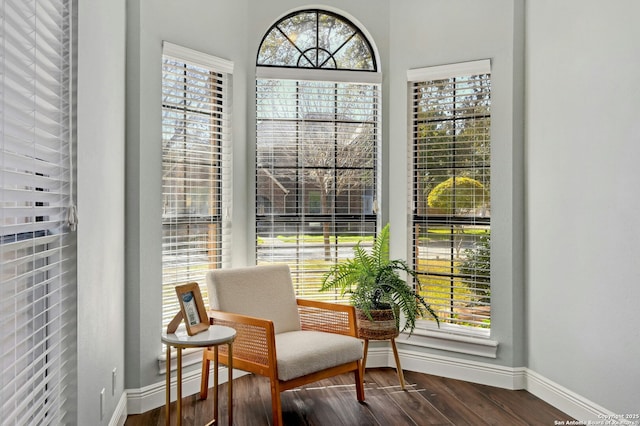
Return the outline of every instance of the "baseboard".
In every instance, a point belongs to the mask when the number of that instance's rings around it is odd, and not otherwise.
[[[526,383],[526,369],[506,367],[492,364],[431,354],[400,348],[398,350],[403,369],[422,373],[435,375],[513,390],[525,389]],[[392,351],[388,349],[389,356],[392,357]],[[389,365],[394,366],[393,357]]]
[[[404,370],[434,375],[513,390],[524,389],[565,413],[570,417],[582,422],[615,418],[613,413],[531,370],[523,367],[513,368],[426,353],[399,347],[400,362]],[[163,406],[165,402],[165,381],[158,382],[140,389],[130,389],[124,393],[109,426],[122,426],[127,415],[142,413]],[[393,352],[389,346],[378,346],[371,344],[367,356],[367,368],[386,367],[395,367]],[[198,392],[200,387],[200,370],[195,370],[183,373],[183,396],[191,395]],[[227,379],[227,368],[220,367],[220,383],[225,383]],[[176,396],[176,379],[172,376],[172,402]],[[234,371],[234,379],[248,373]],[[212,373],[209,386],[212,386]]]
[[[627,424],[623,421],[616,422],[617,416],[612,412],[602,407],[566,388],[550,380],[531,370],[527,369],[526,375],[527,381],[526,387],[527,391],[541,399],[575,419],[587,424],[591,421],[591,424]],[[602,422],[605,418],[609,423]]]
[[[127,416],[127,391],[124,391],[121,396],[114,412],[109,422],[109,426],[124,426]]]
[[[165,405],[166,400],[165,391],[165,380],[161,381],[139,389],[131,389],[127,391],[127,404],[128,414],[139,414]],[[183,397],[195,394],[200,391],[200,387],[201,369],[196,369],[187,372],[183,372],[182,389],[182,393]],[[227,383],[228,371],[226,367],[219,367],[219,384]],[[171,376],[171,401],[175,401],[177,395],[176,385],[177,381],[175,375]],[[240,371],[234,370],[234,378],[240,377],[246,373]],[[209,379],[209,387],[213,387],[213,372],[211,372]]]
[[[430,354],[399,348],[400,361],[403,369],[422,373],[435,375],[509,389],[524,389],[580,422],[596,424],[604,419],[610,420],[610,424],[627,424],[623,421],[615,422],[616,417],[614,413],[527,368],[520,367],[514,368]],[[367,367],[378,367],[395,366],[391,348],[379,347],[369,351]]]

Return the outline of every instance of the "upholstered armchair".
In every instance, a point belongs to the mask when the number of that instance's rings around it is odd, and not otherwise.
[[[357,401],[364,401],[364,390],[361,363],[363,355],[362,341],[357,338],[354,307],[350,306],[306,300],[296,299],[288,265],[270,265],[231,269],[213,270],[206,275],[210,307],[209,315],[211,324],[229,325],[238,331],[233,346],[233,367],[270,378],[273,422],[276,426],[282,425],[281,392],[329,377],[350,372],[354,374]],[[215,355],[214,349],[204,350],[201,391],[201,398],[205,399],[207,395],[209,364]],[[218,351],[219,361],[225,365],[228,361],[228,352],[222,347]]]

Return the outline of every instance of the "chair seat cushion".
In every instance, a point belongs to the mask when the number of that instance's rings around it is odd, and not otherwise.
[[[363,355],[363,344],[361,340],[354,337],[331,333],[314,331],[293,331],[275,335],[278,373],[278,378],[284,381],[289,380],[322,370],[361,359]]]

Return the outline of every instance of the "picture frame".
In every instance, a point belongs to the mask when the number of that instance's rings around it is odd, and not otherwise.
[[[189,337],[209,329],[209,318],[202,297],[199,285],[195,281],[184,285],[179,285],[175,287],[177,297],[179,299],[181,311],[171,323],[169,327],[175,327],[174,332],[181,320],[184,319],[186,330]]]

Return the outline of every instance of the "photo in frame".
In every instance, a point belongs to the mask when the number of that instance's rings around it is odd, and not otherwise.
[[[176,293],[180,303],[181,310],[180,314],[184,320],[187,333],[190,337],[209,328],[209,320],[199,287],[197,283],[193,282],[188,284],[180,285],[175,287]]]

